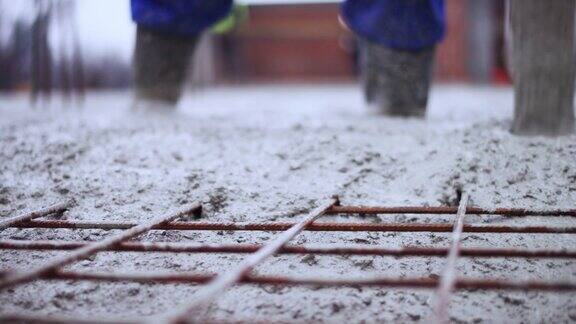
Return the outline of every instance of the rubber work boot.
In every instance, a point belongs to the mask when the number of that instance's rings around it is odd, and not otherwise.
[[[162,106],[174,107],[181,96],[183,87],[191,59],[199,37],[187,37],[155,31],[138,25],[134,56],[135,106],[139,106],[144,102],[148,104],[155,104]]]
[[[365,100],[377,108],[378,112],[386,115],[410,117],[421,117],[425,115],[432,72],[435,47],[429,47],[419,51],[407,51],[393,49],[365,41],[361,45],[361,71]]]

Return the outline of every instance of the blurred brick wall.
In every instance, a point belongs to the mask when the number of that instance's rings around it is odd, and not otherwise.
[[[236,55],[240,55],[243,64],[242,79],[259,80],[327,80],[350,79],[354,74],[354,61],[348,50],[348,43],[352,40],[352,36],[338,23],[339,6],[335,4],[308,4],[306,5],[284,5],[254,6],[250,8],[249,18],[241,27],[236,34]]]
[[[436,55],[436,70],[435,79],[442,81],[466,81],[470,79],[470,73],[468,70],[468,59],[469,55],[468,50],[468,0],[446,0],[447,29],[446,38],[439,46]]]
[[[244,82],[279,81],[320,81],[351,80],[355,77],[354,36],[338,22],[339,4],[327,4],[277,5],[259,5],[250,7],[249,19],[244,22],[236,32],[226,37],[226,47],[220,49],[220,79]],[[446,0],[446,6],[448,27],[446,39],[440,45],[437,52],[435,77],[437,81],[470,81],[468,42],[468,0]]]

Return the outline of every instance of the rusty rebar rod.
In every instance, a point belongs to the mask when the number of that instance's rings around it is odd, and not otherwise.
[[[459,206],[457,212],[457,216],[454,225],[452,240],[448,255],[446,261],[446,265],[439,283],[436,295],[436,303],[434,312],[437,323],[446,323],[448,318],[447,311],[449,306],[451,293],[455,288],[457,272],[456,267],[457,259],[460,254],[461,239],[464,226],[464,220],[467,210],[468,196],[467,192],[463,192],[461,197]]]
[[[431,215],[453,215],[457,213],[458,206],[450,206],[397,206],[389,207],[351,206],[333,206],[326,214],[363,214],[367,215],[388,214],[408,214]],[[500,208],[490,209],[475,207],[468,207],[467,215],[495,215],[515,217],[538,216],[576,217],[576,209],[552,209],[536,210],[516,208]]]
[[[153,228],[189,214],[201,208],[200,203],[195,203],[177,212],[156,218],[148,222],[135,226],[101,241],[91,243],[74,251],[69,254],[57,257],[42,265],[0,278],[0,289],[4,289],[10,287],[33,280],[45,274],[54,272],[59,268],[63,266],[88,257],[94,254],[107,249],[121,242],[135,237]]]
[[[0,315],[0,323],[24,323],[31,324],[29,323],[40,324],[137,324],[142,322],[138,320],[131,320],[107,318],[103,317],[93,318],[65,317],[61,316],[37,316],[25,314],[7,314],[3,315]]]
[[[438,286],[439,280],[431,278],[399,278],[377,277],[361,279],[344,278],[340,279],[329,279],[321,277],[317,278],[312,277],[300,278],[277,276],[246,275],[234,284],[256,284],[269,285],[333,287],[352,286],[373,286],[397,288],[420,288],[433,289]],[[168,273],[110,273],[88,272],[78,272],[66,270],[62,270],[42,275],[39,279],[44,280],[78,280],[112,282],[131,282],[165,284],[205,284],[210,282],[218,276],[214,274]],[[548,291],[576,291],[576,283],[570,282],[517,281],[513,280],[479,279],[457,278],[454,289],[463,290],[525,290]]]
[[[304,231],[331,231],[354,232],[358,231],[375,232],[430,232],[451,233],[453,229],[452,224],[408,223],[347,223],[317,222],[309,225]],[[175,221],[155,228],[156,230],[211,231],[285,231],[296,224],[292,222],[244,222],[230,223],[222,222],[181,222]],[[32,220],[15,224],[11,227],[20,228],[46,228],[101,229],[105,230],[118,229],[127,229],[137,225],[136,223],[55,220]],[[523,226],[489,225],[468,225],[463,228],[463,233],[503,233],[576,234],[576,227]]]
[[[0,220],[0,231],[13,226],[15,224],[22,222],[31,220],[35,218],[42,217],[52,214],[61,213],[65,211],[72,206],[72,202],[68,201],[70,202],[58,203],[53,205],[36,211],[29,212],[6,219]]]
[[[287,245],[280,249],[276,254],[305,254],[328,255],[362,255],[408,257],[414,256],[431,257],[446,257],[449,250],[445,248],[417,247],[382,248],[377,246],[367,245],[332,246],[296,245]],[[256,244],[208,244],[153,242],[123,242],[104,250],[118,252],[154,252],[177,253],[228,253],[232,254],[253,253],[259,250],[264,245]],[[576,259],[576,250],[547,250],[543,249],[533,250],[506,248],[460,248],[460,257],[506,257],[529,258],[555,258]],[[45,250],[49,251],[60,250],[72,250],[86,246],[91,242],[73,241],[39,241],[5,240],[0,242],[0,249],[11,250]]]
[[[245,258],[240,264],[229,271],[221,274],[216,277],[197,293],[189,303],[180,309],[158,317],[153,319],[153,323],[179,323],[186,322],[189,316],[198,312],[201,308],[210,304],[214,299],[223,292],[240,281],[251,272],[254,267],[259,264],[267,258],[273,255],[292,239],[326,212],[330,208],[338,203],[337,198],[332,198],[321,204],[316,208],[310,212],[301,220],[269,242],[256,252]]]

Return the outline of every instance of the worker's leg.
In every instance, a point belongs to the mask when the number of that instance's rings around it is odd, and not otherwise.
[[[576,58],[574,48],[575,27],[574,23],[576,4],[576,0],[512,0],[510,4],[512,37],[512,70],[515,92],[515,108],[512,132],[517,134],[530,135],[559,135],[574,132],[574,112],[575,62]]]
[[[232,4],[232,0],[131,0],[132,19],[138,24],[134,57],[134,73],[137,103],[143,100],[151,102],[174,105],[180,97],[187,72],[189,63],[196,44],[202,32],[227,14]]]
[[[181,96],[182,86],[185,80],[190,59],[197,41],[197,37],[184,37],[156,31],[142,26],[137,26],[136,45],[134,55],[134,76],[136,100],[140,103],[143,99],[149,103],[155,104],[159,103],[163,104],[174,105]]]
[[[376,105],[380,113],[398,116],[425,116],[432,72],[434,53],[434,47],[415,51],[407,51],[397,50],[364,41],[361,48],[361,69],[365,98],[368,103]]]
[[[366,100],[378,106],[382,113],[407,116],[419,116],[425,114],[432,71],[435,46],[444,36],[445,25],[443,0],[346,0],[342,7],[342,14],[349,26],[361,39],[361,68]]]

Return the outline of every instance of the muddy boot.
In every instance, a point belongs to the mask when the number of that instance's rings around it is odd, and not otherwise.
[[[425,115],[431,79],[435,46],[414,52],[392,49],[372,43],[363,41],[361,51],[361,68],[363,88],[366,101],[376,107],[379,113],[395,116],[403,116],[407,117],[414,116],[420,117]]]
[[[184,37],[151,30],[145,27],[138,26],[134,56],[135,108],[143,107],[147,109],[152,106],[159,107],[174,107],[181,96],[189,65],[198,37]]]
[[[510,18],[512,42],[512,61],[511,70],[514,82],[515,98],[515,107],[512,133],[523,135],[544,135],[555,136],[574,132],[574,108],[573,104],[576,68],[576,57],[574,49],[574,41],[576,0],[566,0],[544,1],[538,0],[511,0],[510,5]]]

